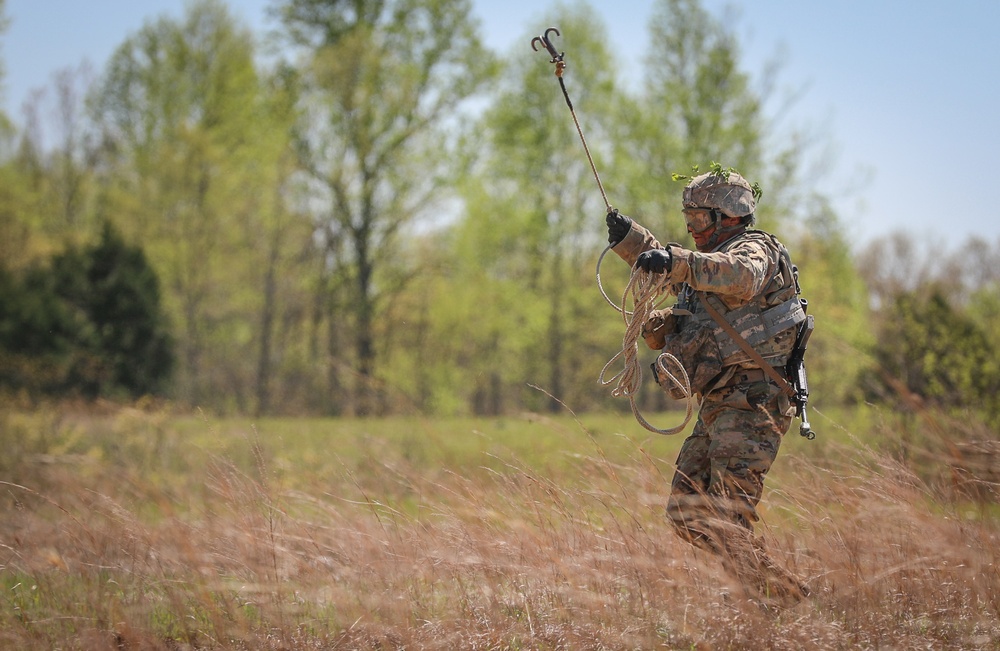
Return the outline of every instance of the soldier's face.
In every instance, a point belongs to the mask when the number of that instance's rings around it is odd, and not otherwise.
[[[706,208],[697,208],[691,207],[683,210],[685,220],[688,232],[690,233],[695,241],[698,250],[704,250],[704,247],[708,246],[708,241],[716,229],[714,216],[711,210]]]
[[[701,252],[710,252],[716,243],[709,243],[719,226],[712,225],[702,230],[696,230],[699,224],[689,218],[687,209],[685,213],[687,224],[687,230],[691,235],[695,242],[697,250]],[[736,228],[742,223],[739,218],[724,217],[721,222],[721,226],[724,230]]]
[[[709,240],[715,232],[715,227],[711,227],[706,230],[694,232],[689,225],[688,230],[694,240],[698,250],[704,252],[710,249]]]

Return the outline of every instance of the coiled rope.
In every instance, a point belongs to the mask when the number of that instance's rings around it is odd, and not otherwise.
[[[684,421],[680,426],[664,430],[653,427],[640,414],[634,398],[641,385],[642,373],[638,359],[638,349],[637,340],[641,333],[641,328],[654,308],[654,304],[659,295],[667,293],[663,274],[650,274],[635,269],[623,295],[621,308],[611,301],[601,284],[600,271],[601,262],[612,246],[607,246],[597,262],[597,283],[606,300],[622,314],[626,324],[626,332],[622,350],[611,359],[602,370],[599,379],[602,385],[607,385],[618,380],[618,385],[611,393],[616,396],[628,396],[636,420],[650,431],[662,434],[673,434],[682,430],[690,420],[693,409],[690,382],[685,370],[676,358],[668,353],[663,353],[657,358],[656,365],[660,372],[685,394],[687,401],[687,413]],[[568,93],[563,75],[567,65],[564,60],[564,54],[555,49],[549,33],[562,36],[557,28],[551,26],[543,34],[532,39],[531,46],[535,52],[540,44],[548,51],[565,100],[570,112],[606,208],[610,212],[612,208],[605,191]],[[625,359],[625,368],[609,380],[604,380],[608,367],[620,357]],[[632,313],[624,308],[630,289],[633,293],[634,308]],[[679,370],[680,379],[670,371],[666,364],[671,364]]]
[[[622,314],[626,326],[621,350],[608,361],[601,371],[598,380],[604,386],[618,382],[612,391],[614,397],[628,397],[634,417],[643,427],[652,432],[665,435],[672,435],[683,431],[692,417],[695,399],[692,395],[689,376],[678,359],[670,353],[662,352],[654,362],[659,375],[683,393],[686,404],[686,412],[683,422],[676,427],[661,429],[652,425],[642,416],[635,399],[641,387],[642,377],[642,365],[639,360],[639,348],[638,343],[643,325],[658,306],[658,300],[670,292],[666,274],[657,274],[634,268],[624,291],[620,306],[611,301],[601,284],[600,269],[604,257],[611,248],[610,244],[602,253],[598,260],[596,273],[598,286],[608,303]],[[609,367],[620,358],[624,361],[623,369],[610,378],[606,378]],[[632,310],[625,309],[631,294]]]

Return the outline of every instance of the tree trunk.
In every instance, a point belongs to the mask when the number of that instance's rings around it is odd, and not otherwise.
[[[370,257],[368,228],[359,229],[355,247],[358,258],[357,301],[356,310],[357,318],[356,329],[357,381],[355,389],[355,403],[357,416],[369,416],[372,411],[371,391],[373,387],[375,360],[375,347],[372,329],[374,318],[374,300],[371,286],[374,262]]]
[[[264,301],[261,309],[260,336],[260,343],[255,391],[256,399],[255,416],[259,417],[269,412],[269,381],[271,373],[272,338],[274,323],[276,293],[275,268],[277,261],[278,238],[276,234],[271,243],[272,247],[268,259],[268,267],[266,271],[264,282]]]
[[[563,342],[565,336],[561,317],[563,298],[563,266],[561,253],[555,252],[551,267],[553,271],[552,283],[550,289],[548,333],[548,354],[547,358],[549,366],[549,412],[558,412],[561,408],[560,401],[563,397],[563,357],[564,353]]]

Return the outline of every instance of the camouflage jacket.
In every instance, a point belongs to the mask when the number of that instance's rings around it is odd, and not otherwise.
[[[669,276],[671,291],[679,299],[672,309],[666,348],[689,345],[699,346],[697,351],[678,356],[683,360],[698,393],[725,385],[740,370],[758,366],[712,318],[705,309],[701,301],[709,301],[760,355],[773,366],[783,366],[794,345],[797,324],[806,318],[799,301],[797,282],[787,249],[773,235],[757,230],[741,231],[708,253],[692,251],[673,243],[662,246],[647,229],[633,222],[630,233],[612,249],[631,266],[643,251],[655,248],[669,248],[673,261]],[[704,347],[704,339],[691,334],[694,329],[711,330],[712,347]]]

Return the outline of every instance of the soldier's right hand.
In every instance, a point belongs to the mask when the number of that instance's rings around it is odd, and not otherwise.
[[[632,220],[628,217],[619,213],[618,209],[612,209],[607,212],[606,218],[606,222],[608,230],[608,238],[609,244],[613,247],[623,240],[631,229]]]

